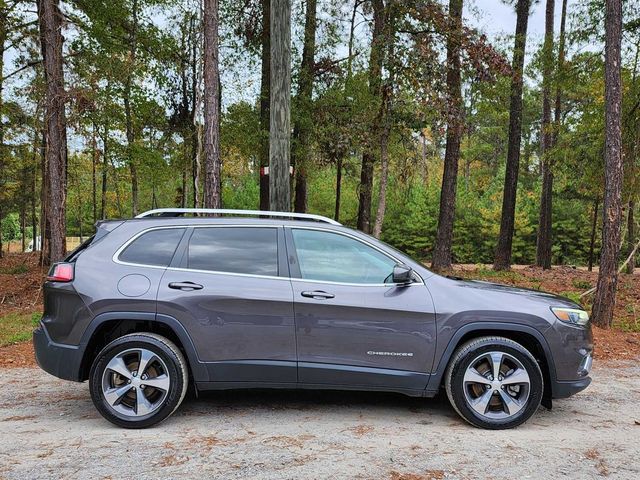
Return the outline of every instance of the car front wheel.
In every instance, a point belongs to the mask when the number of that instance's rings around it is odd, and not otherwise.
[[[148,333],[137,333],[123,336],[106,345],[95,359],[90,372],[90,390],[93,402],[99,412],[108,420],[118,426],[128,428],[145,428],[158,423],[170,416],[178,407],[184,398],[188,384],[188,371],[184,357],[174,343],[159,335]]]
[[[445,374],[445,386],[448,397],[453,407],[466,421],[475,426],[488,429],[505,429],[515,427],[522,424],[533,415],[540,405],[543,394],[543,376],[537,361],[528,350],[518,343],[504,337],[482,337],[470,341],[461,346],[454,354]]]

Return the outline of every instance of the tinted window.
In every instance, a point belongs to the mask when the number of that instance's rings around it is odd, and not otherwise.
[[[173,229],[164,229],[152,230],[145,233],[136,238],[132,243],[128,245],[120,255],[119,260],[125,262],[149,265],[164,266],[168,266],[171,260],[185,229],[179,228]]]
[[[195,269],[224,272],[274,276],[278,276],[277,241],[277,229],[271,228],[214,227],[216,228],[195,228],[190,240],[188,256],[188,267]]]
[[[313,230],[293,229],[292,233],[300,267],[302,278],[311,280],[330,281],[348,283],[371,284],[380,284],[385,282],[392,273],[395,261],[377,250],[353,238],[338,234]]]

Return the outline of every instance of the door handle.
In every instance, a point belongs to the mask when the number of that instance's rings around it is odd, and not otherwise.
[[[187,281],[185,282],[172,282],[168,284],[168,287],[174,289],[189,291],[194,290],[198,290],[203,289],[202,285]]]
[[[321,291],[304,291],[300,294],[305,297],[317,299],[328,299],[333,298],[336,296],[335,295],[327,292]]]

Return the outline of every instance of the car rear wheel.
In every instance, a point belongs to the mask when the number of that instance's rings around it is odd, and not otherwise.
[[[501,337],[483,337],[466,342],[454,354],[445,374],[445,386],[448,397],[453,407],[466,421],[475,426],[488,429],[505,429],[515,427],[522,424],[533,415],[540,405],[543,394],[543,376],[537,361],[526,348],[514,341]]]
[[[127,428],[145,428],[158,423],[170,416],[178,407],[186,394],[188,383],[188,371],[184,357],[175,344],[160,335],[148,333],[137,333],[123,336],[113,341],[103,348],[94,361],[90,373],[90,390],[93,402],[99,412],[109,421],[119,426]]]

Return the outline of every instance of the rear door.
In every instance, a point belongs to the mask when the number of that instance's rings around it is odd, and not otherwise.
[[[409,286],[389,284],[393,267],[398,261],[371,243],[342,231],[292,227],[285,230],[293,285],[299,367],[298,372],[299,382],[310,384],[405,390],[420,390],[425,389],[433,361],[435,340],[435,315],[430,295],[419,277]]]
[[[210,379],[216,382],[262,382],[295,383],[297,379],[292,290],[285,261],[283,229],[277,226],[198,226],[190,229],[181,247],[182,255],[172,263],[163,276],[158,293],[158,313],[175,317],[186,327],[195,345],[200,360],[207,363]]]

